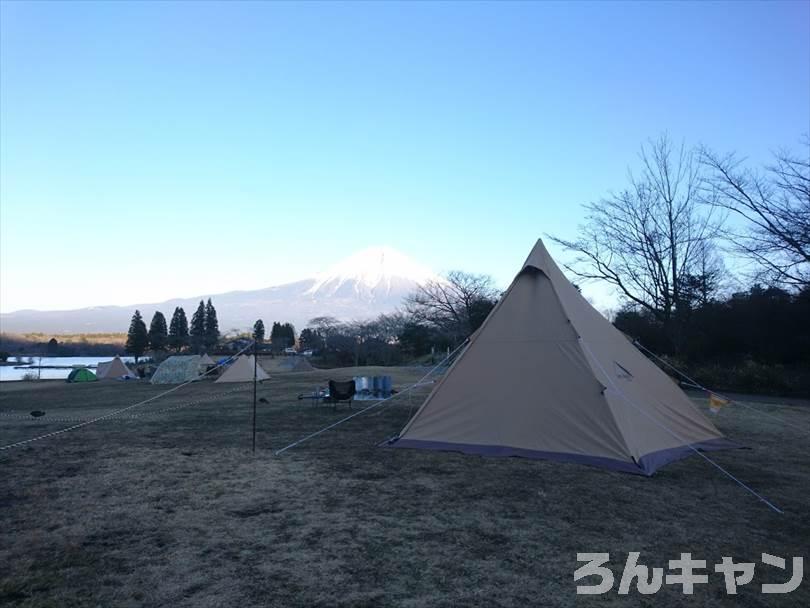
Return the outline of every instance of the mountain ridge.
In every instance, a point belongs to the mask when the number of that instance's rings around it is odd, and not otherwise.
[[[126,330],[135,308],[140,310],[147,324],[156,310],[160,310],[169,319],[176,306],[182,306],[190,318],[200,299],[211,298],[217,310],[221,331],[249,329],[256,319],[262,318],[266,325],[274,321],[291,322],[300,330],[308,320],[317,316],[332,316],[344,321],[363,319],[395,311],[404,297],[420,284],[441,278],[396,250],[386,247],[373,247],[354,253],[314,276],[287,283],[251,290],[237,290],[201,296],[172,298],[158,302],[123,305],[100,305],[76,309],[45,311],[29,309],[0,314],[0,329],[5,333],[39,332],[44,333],[94,333]]]

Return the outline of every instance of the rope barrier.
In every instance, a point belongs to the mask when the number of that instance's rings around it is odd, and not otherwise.
[[[683,442],[687,447],[707,461],[739,485],[764,503],[774,511],[780,514],[784,514],[784,511],[777,507],[767,499],[747,485],[701,451],[696,448],[690,443],[680,437],[673,431],[647,412],[642,408],[638,406],[617,387],[598,359],[591,350],[587,343],[580,338],[580,342],[588,352],[593,360],[599,367],[605,377],[612,386],[614,391],[629,404],[679,441]]]
[[[435,384],[435,381],[428,381],[426,382],[419,382],[414,384],[410,386],[409,398],[410,398],[410,394],[414,389],[419,388],[425,386],[430,386]],[[374,417],[378,416],[384,412],[381,410],[378,412],[376,412],[369,417]],[[410,419],[410,411],[412,410],[412,406],[409,410],[409,414],[408,419]]]
[[[231,390],[218,393],[162,409],[123,416],[111,416],[103,421],[128,421],[140,419],[147,416],[155,416],[166,413],[186,407],[190,407],[211,401],[230,394],[250,389],[250,386],[243,386]],[[84,422],[88,420],[87,418],[66,417],[67,416],[55,417],[33,417],[29,414],[0,412],[0,417],[10,419],[24,421],[44,423],[63,422]]]
[[[228,391],[224,391],[213,395],[207,396],[188,402],[172,406],[158,410],[132,414],[126,417],[118,417],[110,418],[113,420],[121,419],[122,420],[134,420],[148,416],[154,416],[166,413],[186,407],[190,407],[218,399],[218,398],[235,393],[252,389],[252,385],[247,385],[234,388]]]
[[[713,394],[731,403],[732,402],[742,406],[763,416],[767,417],[792,428],[805,436],[810,435],[810,431],[803,430],[797,426],[778,417],[751,406],[741,401],[733,399],[715,391],[711,390],[700,384],[680,370],[647,348],[637,340],[634,340],[633,344],[652,356],[657,360],[678,374],[687,381],[685,384],[690,387],[699,389],[709,394]]]
[[[235,357],[252,347],[254,343],[251,343],[221,363],[218,364],[192,380],[187,381],[154,396],[137,403],[131,405],[62,429],[0,447],[0,451],[3,451],[22,446],[37,441],[63,434],[103,420],[111,418],[121,413],[157,400],[162,397],[172,393],[208,375],[224,365]]]
[[[353,418],[393,400],[395,398],[409,392],[415,388],[422,385],[425,379],[429,377],[432,373],[442,365],[453,355],[466,344],[466,341],[450,353],[441,361],[416,382],[397,393],[377,402],[319,430],[298,440],[275,452],[274,455],[277,456],[294,447],[327,431],[332,429]]]

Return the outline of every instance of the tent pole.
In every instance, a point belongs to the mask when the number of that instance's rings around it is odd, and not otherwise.
[[[256,419],[257,397],[257,362],[258,358],[257,347],[257,341],[254,340],[253,348],[254,360],[253,387],[253,404],[252,427],[252,451],[255,455],[256,445]]]

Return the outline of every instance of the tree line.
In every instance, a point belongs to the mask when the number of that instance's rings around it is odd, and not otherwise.
[[[190,321],[182,307],[176,307],[168,324],[163,312],[155,311],[148,329],[140,311],[136,309],[130,321],[125,347],[126,352],[137,359],[148,352],[185,352],[200,353],[213,351],[220,345],[221,337],[216,309],[210,298],[206,301],[201,300]],[[288,347],[296,346],[295,326],[287,322],[274,322],[271,328],[270,341],[273,352],[279,352]],[[265,343],[265,326],[260,318],[254,323],[252,337],[262,350]]]
[[[382,314],[375,319],[346,322],[327,316],[312,318],[300,334],[298,347],[318,353],[321,364],[339,366],[396,365],[409,360],[419,360],[430,355],[432,361],[442,358],[444,352],[459,345],[480,326],[494,306],[499,296],[491,277],[452,270],[447,276],[418,286],[405,300],[402,310],[391,314]]]
[[[282,323],[278,322],[274,322],[271,328],[270,339],[271,350],[274,352],[280,352],[289,347],[295,347],[296,343],[295,327],[289,322]],[[265,343],[266,329],[263,320],[261,318],[255,322],[253,328],[252,337],[262,349]]]
[[[628,336],[664,358],[702,384],[718,390],[734,390],[742,392],[774,392],[785,395],[810,395],[810,287],[794,292],[771,286],[755,285],[747,290],[736,292],[724,297],[714,297],[691,308],[685,315],[676,347],[663,323],[647,310],[626,306],[615,314],[614,325]]]
[[[763,167],[752,167],[735,153],[720,154],[704,146],[688,148],[663,135],[641,146],[639,172],[630,174],[626,187],[585,207],[586,216],[576,239],[550,238],[574,256],[567,268],[577,279],[605,281],[619,294],[622,304],[613,321],[618,328],[655,351],[667,355],[717,388],[766,389],[810,394],[810,140],[810,135],[802,138],[799,153],[781,149]],[[726,260],[734,260],[737,272],[730,272]]]
[[[216,310],[210,297],[207,302],[201,300],[189,323],[183,307],[176,307],[168,325],[163,312],[155,311],[148,329],[139,310],[135,310],[128,329],[125,347],[126,352],[135,357],[136,361],[148,351],[160,352],[171,350],[178,353],[184,350],[199,353],[214,349],[219,342],[220,334]]]
[[[641,146],[639,172],[630,172],[627,186],[585,207],[587,215],[576,239],[549,236],[574,256],[570,264],[564,265],[577,281],[606,281],[619,294],[621,307],[612,320],[618,328],[656,352],[664,355],[718,387],[810,393],[810,138],[803,137],[801,154],[779,151],[765,167],[749,167],[736,154],[721,155],[704,146],[693,148],[674,144],[666,134]],[[328,363],[340,365],[386,365],[457,346],[480,326],[500,296],[489,277],[456,271],[416,289],[405,301],[402,311],[372,320],[347,323],[328,317],[313,318],[301,333],[300,344],[321,352]],[[732,258],[740,269],[733,274],[725,264]]]
[[[719,154],[704,146],[689,148],[663,135],[641,146],[638,171],[629,173],[628,184],[606,197],[585,205],[586,215],[576,238],[547,235],[574,256],[565,267],[579,281],[602,281],[613,287],[622,305],[613,318],[615,325],[631,337],[693,369],[708,363],[725,366],[722,375],[734,366],[752,373],[753,366],[789,366],[791,378],[803,375],[793,370],[810,368],[810,139],[804,137],[800,154],[780,150],[764,167],[750,167],[735,154]],[[290,323],[273,323],[269,334],[273,351],[291,346],[316,352],[326,365],[390,365],[439,353],[458,346],[479,327],[501,296],[488,276],[455,271],[419,287],[406,298],[400,311],[364,321],[343,322],[331,317],[312,318],[296,340],[295,330]],[[171,348],[202,348],[216,343],[216,316],[210,301],[199,307],[188,330],[182,309],[176,310],[164,343]],[[160,316],[147,331],[139,326],[140,344],[161,344],[165,322]],[[256,320],[252,336],[264,344],[266,331],[263,320]],[[725,263],[732,258],[739,271],[733,274]]]
[[[746,265],[737,280],[796,293],[810,287],[810,136],[802,139],[802,155],[781,151],[763,168],[748,167],[734,154],[721,155],[704,146],[690,149],[683,144],[675,146],[666,134],[641,146],[639,173],[630,173],[628,186],[585,207],[586,217],[575,240],[551,236],[552,240],[574,255],[573,261],[565,267],[579,279],[606,281],[621,297],[624,311],[635,311],[655,319],[666,336],[667,349],[679,354],[684,351],[695,309],[730,295],[732,281],[723,256],[732,256]]]

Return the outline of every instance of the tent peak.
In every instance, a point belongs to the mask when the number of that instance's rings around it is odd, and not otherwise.
[[[533,268],[545,273],[548,274],[549,263],[554,264],[541,238],[538,238],[522,267],[521,272],[525,271],[528,268]]]

